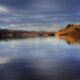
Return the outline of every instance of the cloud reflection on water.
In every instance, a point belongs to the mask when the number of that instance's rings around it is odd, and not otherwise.
[[[80,47],[78,46],[71,46],[66,44],[63,40],[59,40],[53,37],[54,38],[42,38],[28,39],[18,40],[14,40],[4,41],[0,42],[0,72],[0,80],[76,80],[74,79],[80,80],[80,71],[79,66],[80,68],[79,62],[80,64]]]

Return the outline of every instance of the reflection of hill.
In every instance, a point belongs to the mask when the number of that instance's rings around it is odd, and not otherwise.
[[[63,39],[69,44],[79,44],[80,46],[80,38],[73,36],[65,36],[64,37],[60,37],[58,38]]]

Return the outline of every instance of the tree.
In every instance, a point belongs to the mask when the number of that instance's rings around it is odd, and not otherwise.
[[[73,26],[73,24],[68,24],[66,28],[69,28]]]

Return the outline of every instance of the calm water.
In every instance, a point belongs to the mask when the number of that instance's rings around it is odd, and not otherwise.
[[[60,40],[54,37],[50,38],[31,38],[27,39],[15,40],[1,41],[0,44],[0,80],[80,80],[80,46],[78,45],[68,45],[64,40]]]

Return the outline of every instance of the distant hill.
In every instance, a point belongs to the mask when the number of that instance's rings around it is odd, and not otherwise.
[[[47,37],[54,36],[56,34],[54,32],[40,31],[31,31],[17,30],[12,30],[4,29],[0,29],[0,39],[5,39],[9,38],[7,39],[11,38],[9,39],[18,38],[23,38],[36,37]]]

